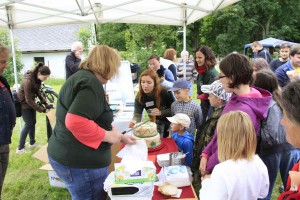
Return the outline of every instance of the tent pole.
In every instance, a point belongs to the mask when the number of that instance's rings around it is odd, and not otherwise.
[[[18,81],[17,74],[16,59],[15,50],[14,45],[15,45],[14,43],[13,30],[11,25],[8,26],[10,26],[9,30],[10,28],[10,38],[11,42],[12,54],[13,63],[14,73],[15,86],[18,91]]]
[[[183,62],[183,69],[184,75],[183,73],[184,77],[183,75],[184,80],[186,80],[186,62],[187,64],[186,56],[186,32],[187,16],[187,11],[186,7],[183,6],[183,49],[184,53]],[[186,5],[185,3],[182,5]]]
[[[186,62],[187,64],[186,56],[187,52],[186,51],[186,24],[184,24],[183,29],[183,49],[184,53],[183,64],[184,78],[186,81]]]
[[[8,25],[10,32],[10,37],[12,53],[13,65],[14,72],[14,76],[16,91],[18,91],[18,80],[17,73],[16,60],[15,47],[13,33],[13,28],[12,13],[11,9],[13,9],[9,6],[7,6],[6,9],[8,21]],[[20,129],[20,133],[22,129],[22,122],[20,117],[19,119]]]

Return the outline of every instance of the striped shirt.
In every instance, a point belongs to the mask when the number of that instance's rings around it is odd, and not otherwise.
[[[190,118],[191,122],[190,127],[186,130],[189,132],[193,135],[195,136],[195,132],[197,128],[199,128],[202,124],[203,119],[202,118],[202,112],[199,104],[198,104],[193,100],[192,99],[187,102],[179,101],[177,101],[173,102],[171,106],[171,112],[172,116],[173,116],[178,113],[182,113],[187,114]]]
[[[192,62],[190,62],[186,64],[186,80],[190,82],[192,82],[196,80],[197,78],[198,73],[194,67],[194,63]],[[182,80],[184,76],[183,73],[183,71],[184,67],[183,62],[181,62],[177,64],[177,75],[179,80]]]

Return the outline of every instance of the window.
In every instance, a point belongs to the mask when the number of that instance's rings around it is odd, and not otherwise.
[[[34,57],[34,62],[36,63],[40,63],[40,62],[44,64],[45,64],[45,60],[44,57]]]

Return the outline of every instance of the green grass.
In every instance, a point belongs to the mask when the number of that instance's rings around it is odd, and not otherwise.
[[[36,159],[31,157],[38,149],[33,149],[30,153],[19,155],[15,154],[19,139],[20,131],[20,120],[17,118],[17,123],[15,127],[13,132],[11,148],[9,165],[5,179],[2,194],[2,199],[15,200],[25,200],[29,199],[32,200],[67,200],[71,199],[69,192],[65,189],[50,187],[49,180],[47,171],[37,169],[44,165],[44,163]],[[47,143],[46,122],[44,113],[37,113],[36,136],[36,142],[43,145]],[[49,79],[44,83],[52,86],[57,93],[58,93],[64,81],[63,79]],[[280,176],[278,176],[275,187],[273,192],[272,199],[277,199],[278,195],[278,186],[281,185]],[[194,89],[192,98],[197,102],[199,101],[196,97],[196,85],[194,85]],[[28,144],[26,144],[27,150],[28,148]],[[24,123],[22,119],[22,125]]]
[[[2,199],[15,200],[25,200],[29,199],[34,200],[66,200],[71,199],[69,192],[65,189],[51,187],[49,183],[48,172],[38,169],[45,164],[31,156],[39,149],[32,149],[30,153],[19,155],[16,154],[16,147],[17,149],[20,133],[20,121],[18,117],[17,123],[14,129],[12,139],[12,143],[10,146],[10,159],[8,168],[4,183],[2,194]],[[43,145],[47,143],[46,123],[45,118],[46,118],[44,113],[37,113],[36,134],[36,139],[37,143]],[[52,86],[56,92],[59,92],[64,80],[60,80],[50,79],[45,83]],[[29,149],[28,144],[26,144],[26,148]],[[24,124],[23,119],[21,119],[23,126]],[[28,136],[27,139],[28,142]]]

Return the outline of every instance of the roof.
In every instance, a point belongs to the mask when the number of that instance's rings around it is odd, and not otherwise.
[[[18,29],[14,29],[14,35],[17,40],[18,49],[23,52],[28,51],[70,51],[72,43],[78,40],[77,34],[80,28],[88,25],[86,24],[69,24],[67,25],[59,25],[44,27],[24,28]]]

